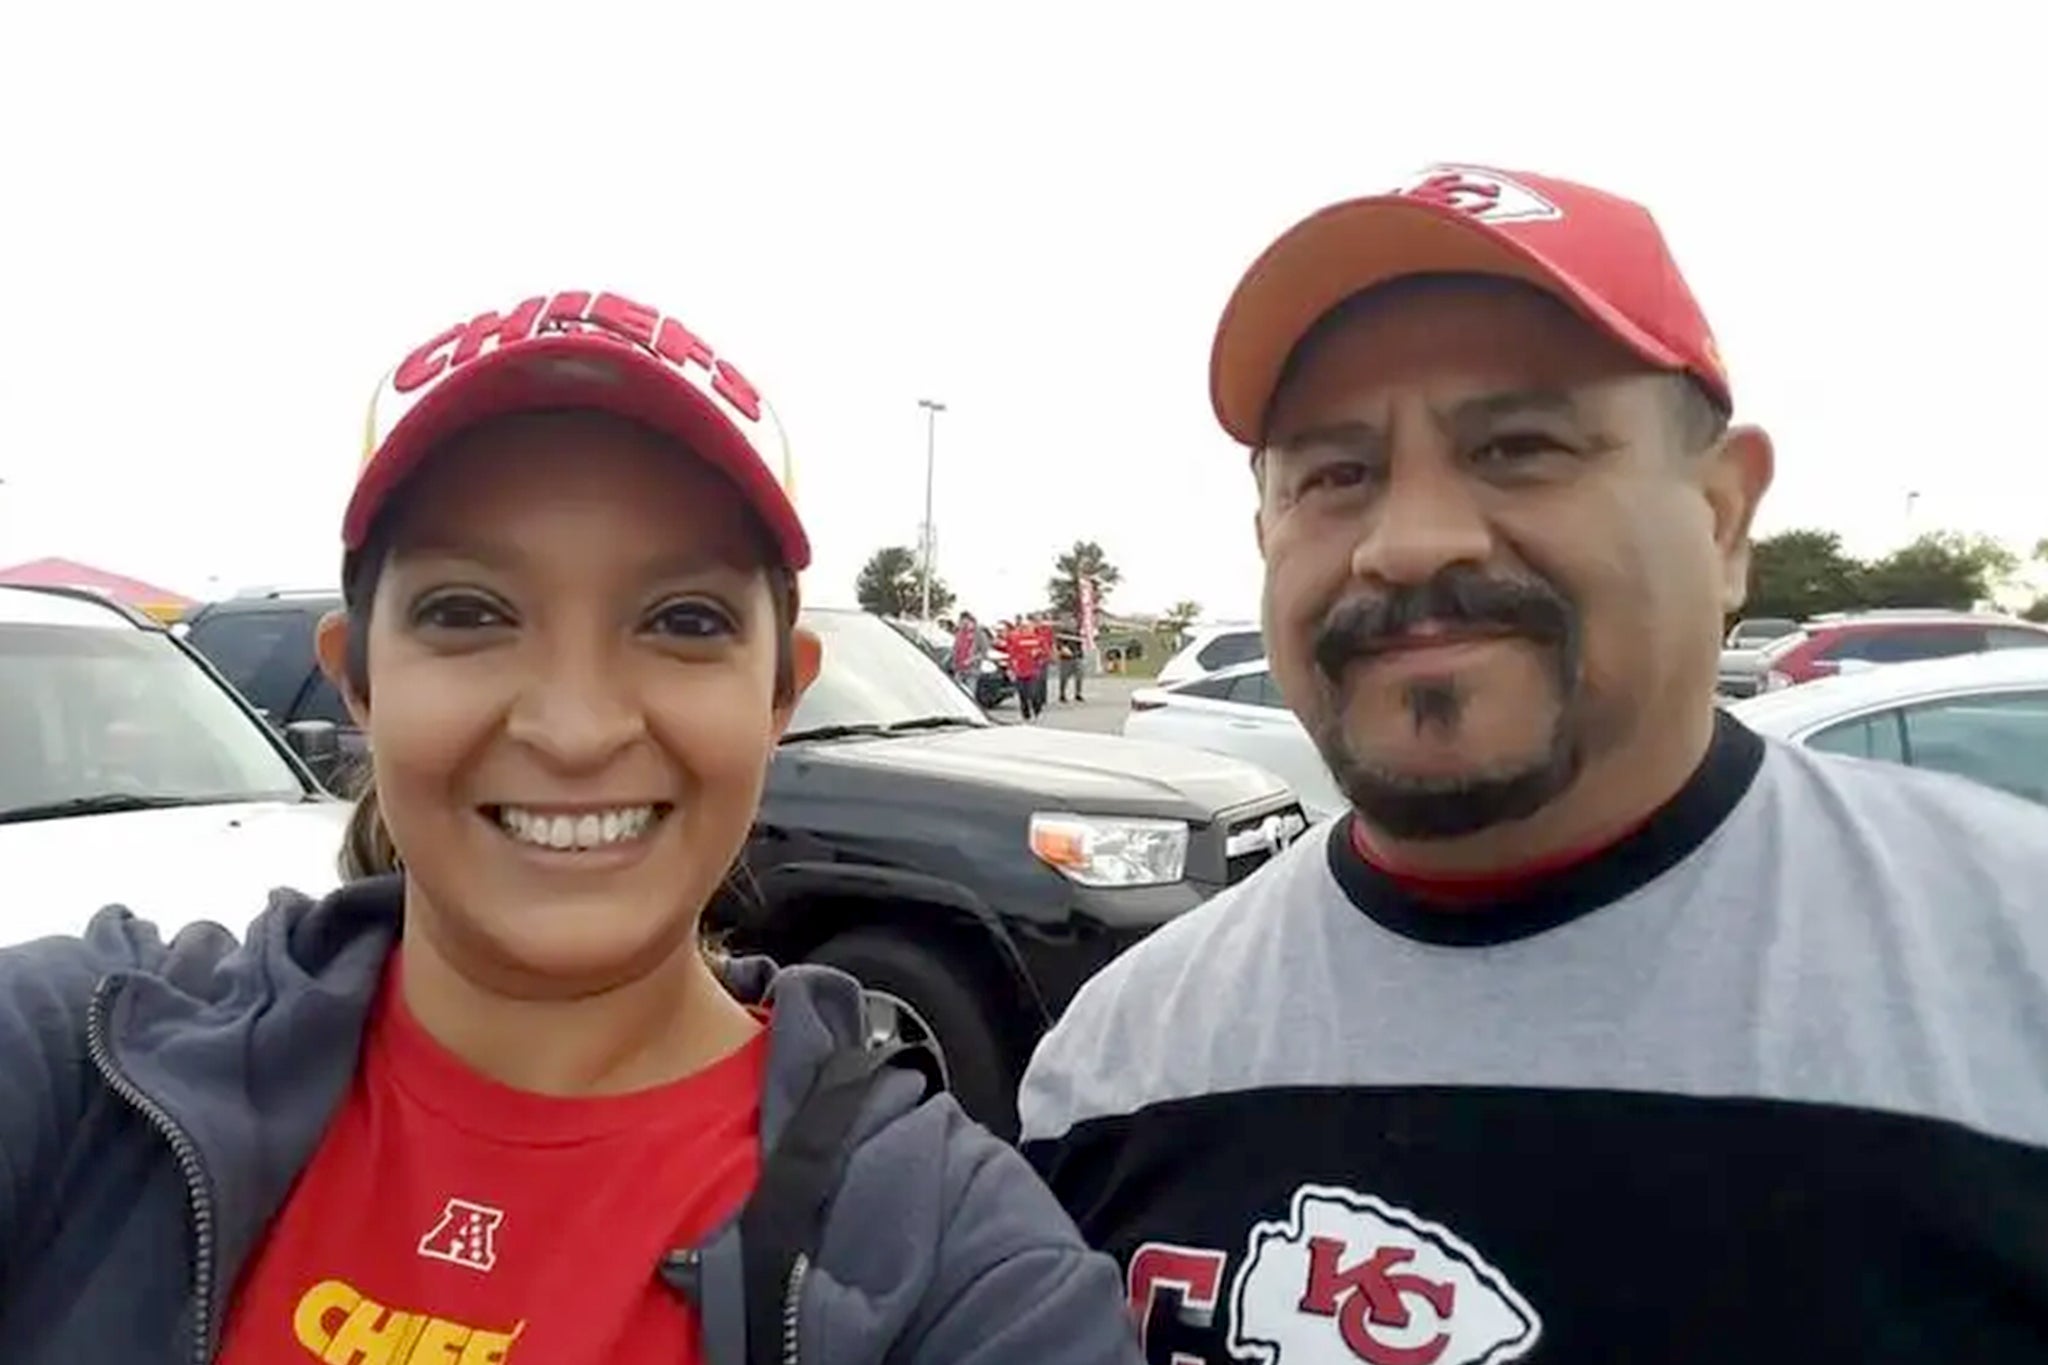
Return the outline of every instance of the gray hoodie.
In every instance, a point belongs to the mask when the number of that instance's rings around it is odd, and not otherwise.
[[[356,883],[317,903],[280,891],[240,945],[216,926],[195,926],[165,945],[151,926],[118,907],[99,913],[81,938],[48,939],[0,953],[0,1360],[9,1365],[205,1365],[214,1358],[226,1302],[249,1255],[312,1153],[352,1076],[369,1008],[395,937],[402,889],[396,877]],[[948,1096],[922,1101],[919,1078],[902,1072],[884,1076],[863,1107],[815,1260],[801,1282],[793,1340],[779,1355],[800,1365],[849,1365],[887,1360],[917,1365],[1132,1365],[1141,1360],[1112,1263],[1084,1249],[1069,1220],[1015,1152],[967,1120]],[[770,1152],[827,1055],[863,1037],[859,988],[845,975],[751,959],[732,964],[728,985],[743,1002],[773,1004],[761,1121],[763,1149]],[[708,1361],[744,1365],[747,1353],[738,1220],[694,1248],[678,1248],[650,1270],[699,1307]]]

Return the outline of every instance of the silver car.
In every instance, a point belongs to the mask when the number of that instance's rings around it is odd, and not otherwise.
[[[1811,748],[1954,773],[2048,805],[2048,649],[2020,649],[1877,667],[1729,703],[1728,711],[1756,731]]]

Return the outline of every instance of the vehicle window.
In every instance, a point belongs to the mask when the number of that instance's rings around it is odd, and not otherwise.
[[[1737,648],[1755,648],[1767,642],[1796,632],[1799,628],[1795,621],[1775,618],[1757,618],[1738,622],[1731,633],[1730,646]]]
[[[200,651],[253,705],[266,711],[280,726],[290,718],[287,714],[299,692],[314,654],[313,638],[316,622],[314,613],[295,610],[235,612],[201,618],[187,635],[187,643]]]
[[[299,777],[263,731],[214,680],[170,639],[155,632],[41,625],[0,626],[0,754],[0,819],[20,808],[114,793],[197,802],[255,799],[295,799],[306,794]]]
[[[2048,692],[1965,697],[1911,708],[1904,715],[1906,742],[1911,765],[1959,775],[2048,804]]]
[[[290,719],[323,720],[345,728],[354,728],[355,721],[348,711],[338,691],[324,673],[315,668],[305,691],[304,698]]]
[[[2048,631],[2029,630],[2017,627],[1995,627],[1988,631],[1989,645],[1992,650],[2048,647]]]
[[[788,731],[793,737],[803,731],[844,726],[886,726],[933,719],[955,720],[979,726],[992,723],[929,654],[877,616],[851,611],[805,612],[802,622],[819,635],[824,649],[820,675],[798,704]]]
[[[1807,742],[1807,747],[1860,758],[1901,763],[1905,762],[1904,733],[1900,713],[1894,709],[1837,724],[1813,735]]]
[[[1265,656],[1262,634],[1255,630],[1224,632],[1206,644],[1197,652],[1196,661],[1206,671],[1215,671],[1254,661]]]
[[[1234,676],[1230,681],[1229,699],[1235,702],[1257,706],[1273,708],[1284,707],[1285,703],[1273,682],[1269,671],[1264,668],[1255,671]]]
[[[1823,657],[1860,660],[1879,664],[1908,662],[1978,653],[1986,647],[1984,630],[1978,626],[1874,630],[1846,632],[1829,646]]]
[[[1217,700],[1231,700],[1236,681],[1235,677],[1223,677],[1207,676],[1177,685],[1168,690],[1178,695]]]

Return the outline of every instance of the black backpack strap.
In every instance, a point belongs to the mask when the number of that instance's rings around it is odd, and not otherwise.
[[[759,1181],[740,1215],[748,1365],[781,1365],[787,1356],[786,1335],[793,1332],[797,1267],[815,1257],[831,1201],[839,1186],[850,1151],[850,1134],[869,1095],[884,1073],[898,1069],[914,1070],[926,1079],[926,1096],[940,1088],[937,1060],[926,1047],[909,1046],[881,1049],[860,1046],[841,1048],[828,1057],[773,1148],[765,1154]]]

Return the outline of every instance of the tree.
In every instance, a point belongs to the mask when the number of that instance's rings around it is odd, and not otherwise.
[[[1862,575],[1862,604],[1872,607],[1940,608],[1966,610],[1991,596],[1994,588],[2017,568],[2018,560],[2011,550],[1991,537],[1939,531],[1926,534],[1866,567]]]
[[[917,554],[906,546],[888,546],[876,550],[860,571],[856,580],[856,598],[862,610],[887,617],[916,617],[922,610],[922,578]],[[935,574],[932,579],[930,601],[934,613],[947,610],[955,600],[953,592]]]
[[[2028,621],[2039,623],[2048,624],[2048,594],[2037,598],[2024,609],[2021,613],[2022,618]]]
[[[1054,574],[1048,582],[1048,599],[1055,614],[1068,619],[1079,619],[1080,585],[1083,581],[1093,582],[1096,607],[1099,613],[1109,593],[1121,579],[1121,571],[1108,561],[1101,546],[1093,541],[1076,541],[1071,549],[1056,557]]]
[[[1820,613],[1852,609],[1860,604],[1862,565],[1843,550],[1838,533],[1816,529],[1796,529],[1756,540],[1752,545],[1748,597],[1743,611],[1750,616],[1802,620]]]
[[[1158,632],[1169,639],[1173,648],[1177,650],[1182,644],[1191,625],[1201,614],[1201,605],[1194,600],[1184,599],[1177,602],[1164,613],[1158,624]]]

